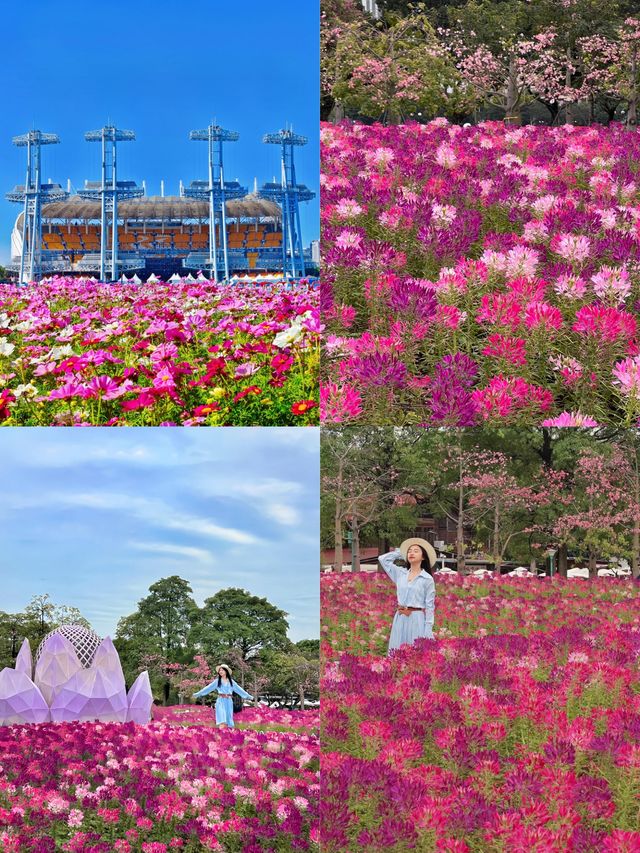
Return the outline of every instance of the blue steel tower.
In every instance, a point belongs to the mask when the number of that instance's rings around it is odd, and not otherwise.
[[[143,195],[143,189],[137,187],[133,181],[117,181],[117,142],[135,140],[135,132],[127,130],[120,130],[110,124],[98,130],[85,133],[85,141],[102,143],[102,163],[101,182],[86,182],[85,189],[78,192],[81,197],[91,199],[100,198],[101,204],[100,280],[106,280],[107,257],[107,236],[110,218],[112,233],[111,264],[111,280],[116,281],[118,277],[118,238],[117,234],[118,218],[117,209],[118,199],[135,198]]]
[[[42,203],[64,200],[69,195],[57,184],[41,184],[41,146],[60,143],[60,138],[55,134],[44,133],[38,130],[32,130],[26,134],[14,137],[12,141],[17,147],[27,147],[27,161],[25,187],[16,186],[12,192],[6,194],[7,200],[24,203],[22,242],[19,272],[19,284],[38,279],[43,271],[42,250]],[[25,279],[25,265],[28,258],[28,275]]]
[[[220,218],[220,232],[222,245],[225,281],[229,281],[229,267],[225,208],[226,200],[245,196],[248,190],[237,182],[228,182],[224,181],[223,158],[223,142],[238,141],[239,133],[227,130],[212,123],[205,129],[191,131],[189,135],[190,140],[208,141],[208,184],[202,181],[194,181],[184,192],[185,196],[209,200],[209,262],[214,280],[218,280],[218,254],[215,225],[218,214]]]
[[[291,130],[282,130],[274,134],[266,134],[263,138],[264,143],[277,144],[281,146],[281,183],[265,183],[260,191],[262,196],[271,198],[280,204],[282,211],[282,221],[283,227],[282,250],[283,276],[288,273],[288,265],[287,250],[290,256],[292,277],[296,278],[299,268],[301,277],[306,275],[300,221],[299,202],[312,200],[316,195],[304,185],[296,183],[294,156],[294,147],[307,144],[307,138],[296,134]]]

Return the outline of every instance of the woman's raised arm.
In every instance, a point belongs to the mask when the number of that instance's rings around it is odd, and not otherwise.
[[[399,575],[399,568],[394,564],[395,560],[402,558],[402,554],[399,549],[395,549],[392,551],[378,557],[378,561],[385,572],[394,582],[397,582]]]
[[[427,580],[425,600],[426,621],[426,625],[428,629],[432,630],[434,622],[435,612],[435,596],[436,598],[435,582],[432,576],[428,575]]]
[[[193,694],[193,698],[200,698],[210,693],[218,690],[217,683],[217,678],[216,680],[199,691],[197,693]]]
[[[232,687],[233,691],[239,695],[244,699],[253,700],[253,697],[248,693],[233,680]]]

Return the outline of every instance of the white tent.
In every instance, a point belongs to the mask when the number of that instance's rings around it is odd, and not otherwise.
[[[189,273],[185,280],[189,282],[195,282],[196,279],[195,279],[191,273]]]
[[[153,272],[147,279],[147,283],[157,283],[159,280],[155,275]]]
[[[576,578],[589,579],[589,571],[588,567],[577,567],[567,570],[567,578]]]
[[[141,284],[141,280],[136,273],[129,281],[135,284]]]
[[[207,281],[209,280],[200,270],[196,280],[199,281]]]
[[[129,281],[125,274],[123,273],[119,281],[121,282],[119,283],[128,283]]]
[[[168,281],[174,283],[180,281],[181,281],[181,276],[180,276],[176,273],[174,273],[169,279]]]

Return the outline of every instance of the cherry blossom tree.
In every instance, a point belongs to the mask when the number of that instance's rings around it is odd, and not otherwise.
[[[509,544],[514,537],[533,530],[532,515],[537,509],[551,503],[565,478],[560,473],[547,471],[536,475],[523,485],[511,470],[509,457],[502,452],[484,451],[480,453],[471,452],[467,467],[476,469],[463,476],[463,483],[469,494],[469,516],[478,526],[485,518],[490,531],[492,554],[496,573],[499,574]]]
[[[589,449],[582,452],[577,462],[571,485],[571,500],[567,505],[566,512],[559,516],[554,526],[554,533],[558,540],[586,550],[590,577],[595,574],[597,555],[617,556],[621,553],[630,552],[629,529],[637,537],[639,508],[634,495],[629,492],[629,484],[637,476],[630,466],[629,457],[618,447],[614,447],[611,453],[607,455]]]
[[[440,114],[458,114],[466,112],[474,98],[471,87],[461,80],[426,16],[422,14],[413,14],[405,19],[380,21],[373,25],[364,19],[343,25],[336,46],[332,93],[338,102],[364,116],[377,119],[390,124],[398,123],[410,116],[434,116]]]

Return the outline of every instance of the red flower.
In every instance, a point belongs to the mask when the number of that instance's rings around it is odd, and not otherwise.
[[[304,400],[295,403],[292,405],[291,410],[294,415],[302,415],[314,408],[318,405],[316,401],[312,400]]]
[[[210,414],[214,411],[218,411],[220,407],[218,403],[213,402],[198,406],[194,410],[193,414],[197,417],[202,416],[206,416]]]
[[[233,399],[233,403],[237,402],[245,397],[250,394],[262,394],[262,389],[257,386],[249,386],[236,394]]]

